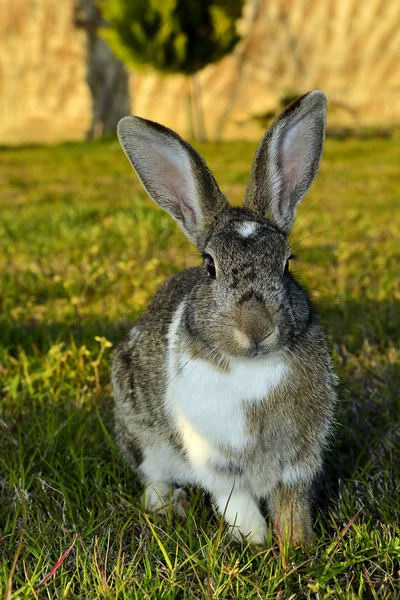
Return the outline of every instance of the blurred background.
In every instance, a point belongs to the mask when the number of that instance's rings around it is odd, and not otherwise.
[[[196,0],[180,3],[169,0],[165,2],[109,0],[96,5],[94,0],[0,0],[0,114],[0,143],[53,142],[82,139],[114,131],[118,118],[130,113],[160,121],[186,137],[202,139],[257,139],[269,118],[290,100],[312,89],[322,89],[330,99],[329,126],[331,134],[340,136],[355,132],[388,134],[400,124],[400,4],[397,0],[254,0],[213,2],[217,52],[190,64],[202,40],[194,40],[195,20],[201,31],[203,15]],[[203,28],[203,47],[211,42],[210,28]],[[136,21],[137,30],[126,33],[128,18]],[[130,52],[122,47],[124,42],[134,49]],[[184,5],[185,15],[179,14],[179,5]],[[171,41],[174,46],[172,54],[167,46]],[[188,101],[193,115],[188,118]],[[232,35],[232,22],[238,34]],[[155,30],[164,32],[156,38]],[[143,5],[148,16],[143,18]]]

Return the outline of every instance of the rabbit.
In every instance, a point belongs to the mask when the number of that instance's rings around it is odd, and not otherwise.
[[[322,91],[310,91],[287,107],[274,121],[258,145],[242,207],[230,207],[202,157],[174,131],[154,122],[130,115],[118,123],[118,135],[122,148],[149,196],[171,215],[202,255],[202,265],[183,270],[161,286],[143,316],[114,351],[111,370],[113,390],[116,441],[125,459],[144,485],[144,506],[147,511],[164,511],[169,505],[179,515],[186,510],[185,485],[196,485],[210,494],[217,513],[225,518],[235,541],[249,541],[257,546],[269,544],[270,534],[259,503],[265,503],[277,533],[286,541],[310,545],[313,540],[311,497],[316,474],[321,470],[324,450],[330,442],[336,398],[336,379],[322,329],[305,290],[294,278],[290,271],[291,247],[288,238],[298,205],[310,187],[318,171],[324,144],[327,102]]]

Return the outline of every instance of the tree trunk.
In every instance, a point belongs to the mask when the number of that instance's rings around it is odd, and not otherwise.
[[[88,139],[99,137],[110,132],[115,133],[117,124],[120,119],[130,113],[129,82],[129,74],[122,62],[115,57],[105,41],[97,35],[98,29],[103,23],[100,11],[93,0],[78,0],[75,9],[74,21],[76,26],[84,29],[87,34],[87,49],[86,58],[87,66],[86,81],[90,91],[92,102],[92,118],[90,127],[86,135]]]
[[[191,77],[187,75],[186,79],[187,89],[186,99],[187,111],[188,135],[189,139],[195,139],[195,134],[193,114],[193,102],[191,84]]]
[[[201,91],[201,87],[199,79],[198,74],[194,74],[192,77],[193,88],[194,112],[195,117],[194,120],[195,124],[196,136],[197,141],[202,142],[202,143],[206,141],[205,129],[204,124],[204,116],[202,104]]]

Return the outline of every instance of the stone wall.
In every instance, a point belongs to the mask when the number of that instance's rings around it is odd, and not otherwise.
[[[330,102],[330,124],[358,126],[400,126],[400,0],[246,0],[245,12],[240,27],[244,37],[233,53],[216,65],[208,66],[198,77],[207,135],[213,138],[258,138],[261,127],[257,116],[276,110],[284,96],[319,88],[327,94]],[[86,80],[87,50],[87,33],[74,25],[74,0],[0,0],[0,107],[1,113],[0,142],[47,141],[84,138],[92,120],[92,104]],[[130,77],[131,112],[163,123],[176,129],[183,135],[188,135],[187,100],[187,81],[179,76],[166,78],[155,74],[134,73]]]

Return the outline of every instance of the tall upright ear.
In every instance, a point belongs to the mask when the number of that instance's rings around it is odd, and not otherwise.
[[[312,91],[301,97],[286,108],[274,121],[262,139],[256,152],[244,202],[244,206],[261,217],[266,217],[285,233],[289,232],[295,219],[296,207],[309,189],[317,173],[322,155],[325,136],[327,101],[325,95],[319,91]]]
[[[124,151],[145,189],[153,200],[176,220],[188,238],[201,249],[206,241],[209,231],[219,214],[229,206],[205,162],[196,151],[173,131],[159,124],[137,117],[129,116],[123,118],[118,124],[118,137]]]

